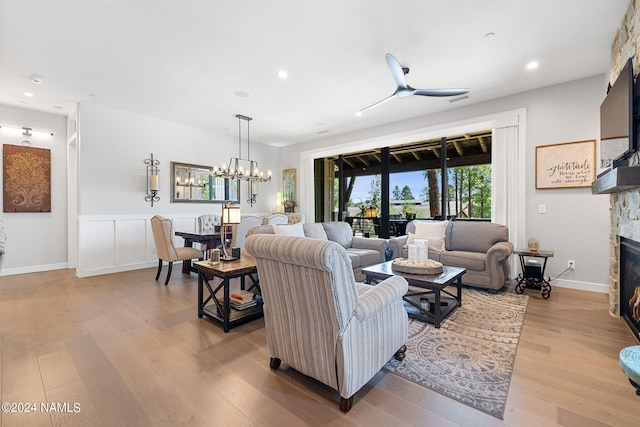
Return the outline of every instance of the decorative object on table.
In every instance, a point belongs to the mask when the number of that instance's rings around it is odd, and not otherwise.
[[[583,141],[549,145],[536,147],[536,189],[544,189],[586,187],[590,188],[596,177],[596,140]]]
[[[386,370],[498,418],[503,419],[514,361],[529,297],[506,292],[493,295],[481,290],[463,288],[464,304],[452,313],[448,320],[438,329],[432,325],[415,320],[410,321],[406,357],[403,363],[392,360],[384,366]]]
[[[212,265],[216,265],[220,263],[220,249],[214,248],[216,249],[209,249],[209,254],[210,252],[209,259],[209,264]]]
[[[47,149],[3,144],[3,212],[51,212],[51,150]]]
[[[256,197],[258,193],[257,183],[270,181],[272,177],[271,169],[267,171],[267,176],[265,177],[263,172],[259,170],[258,162],[250,159],[250,138],[249,134],[251,117],[238,114],[234,117],[238,118],[238,157],[231,157],[229,165],[224,164],[220,170],[216,165],[213,169],[213,174],[218,177],[230,179],[247,181],[248,195],[247,203],[251,206],[256,202]],[[241,126],[243,120],[246,121],[247,131],[247,158],[242,158],[242,149]],[[239,161],[249,162],[249,166],[246,171]]]
[[[236,207],[232,202],[228,202],[222,209],[221,229],[222,235],[222,240],[221,238],[223,256],[221,257],[221,261],[233,261],[238,259],[228,254],[226,240],[225,236],[226,232],[226,226],[232,224],[239,224],[241,220],[241,216],[240,207]]]
[[[159,162],[156,158],[155,160],[152,152],[149,159],[145,159],[144,162],[146,166],[146,190],[145,201],[150,202],[152,208],[154,203],[160,200],[158,195],[159,189],[159,178],[158,174],[159,170]]]
[[[539,248],[539,246],[538,241],[534,238],[530,238],[528,241],[528,246],[529,250],[533,252],[537,252]]]
[[[365,214],[364,216],[369,219],[376,218],[377,216],[377,212],[375,207],[374,206],[370,206],[365,209]]]
[[[443,272],[443,264],[437,261],[431,260],[427,260],[423,262],[410,262],[409,260],[402,258],[397,258],[393,260],[392,269],[395,271],[413,274],[439,274]]]
[[[292,169],[287,169],[283,170],[282,174],[283,184],[283,196],[285,212],[291,213],[296,204],[296,168]]]

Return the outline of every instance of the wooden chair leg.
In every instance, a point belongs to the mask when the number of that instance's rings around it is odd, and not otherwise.
[[[406,356],[406,352],[407,348],[406,345],[404,345],[394,354],[394,358],[399,361],[403,361]]]
[[[352,394],[352,396],[348,398],[340,397],[340,403],[339,407],[341,412],[345,413],[349,412],[352,407],[353,401],[354,396]]]
[[[270,369],[272,370],[276,370],[280,367],[281,361],[281,359],[275,358],[271,357],[273,358],[270,358]]]
[[[157,273],[155,278],[156,282],[159,278],[161,273],[163,262],[161,259],[159,259]]]
[[[168,265],[168,271],[165,282],[165,286],[168,285],[169,280],[172,272],[172,268],[173,262],[169,262]]]

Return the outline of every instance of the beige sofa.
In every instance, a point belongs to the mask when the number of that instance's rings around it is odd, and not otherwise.
[[[336,242],[345,248],[351,262],[356,280],[363,281],[365,276],[361,272],[361,268],[380,263],[385,262],[385,257],[388,246],[388,240],[384,239],[370,238],[366,238],[354,236],[350,225],[345,222],[323,222],[321,223],[302,223],[287,225],[261,225],[250,229],[247,233],[247,237],[254,234],[275,234],[274,227],[286,227],[281,230],[286,230],[287,227],[298,227],[302,229],[305,237],[327,240]]]
[[[509,258],[513,251],[513,244],[509,242],[509,233],[507,227],[499,224],[475,221],[448,221],[444,230],[444,250],[439,251],[429,248],[429,258],[451,266],[463,267],[468,270],[462,278],[464,284],[496,291],[502,288],[509,277],[510,271]],[[416,233],[416,221],[411,221],[406,226],[407,235],[390,239],[389,246],[393,251],[393,258],[403,257],[407,259],[407,251],[406,244],[410,233]]]

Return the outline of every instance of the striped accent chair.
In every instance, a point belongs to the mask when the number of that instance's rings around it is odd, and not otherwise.
[[[344,247],[334,241],[270,234],[254,234],[247,238],[245,248],[255,257],[264,304],[264,314],[268,344],[271,358],[270,367],[275,371],[283,361],[296,370],[321,382],[338,391],[340,396],[340,410],[346,413],[351,409],[354,394],[359,390],[393,357],[403,360],[408,333],[408,321],[402,298],[408,287],[405,279],[396,275],[374,286],[356,282],[350,260]]]

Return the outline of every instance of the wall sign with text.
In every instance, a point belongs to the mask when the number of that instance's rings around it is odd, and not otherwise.
[[[536,189],[542,189],[585,187],[590,187],[596,176],[596,140],[583,141],[557,144],[536,147]]]

